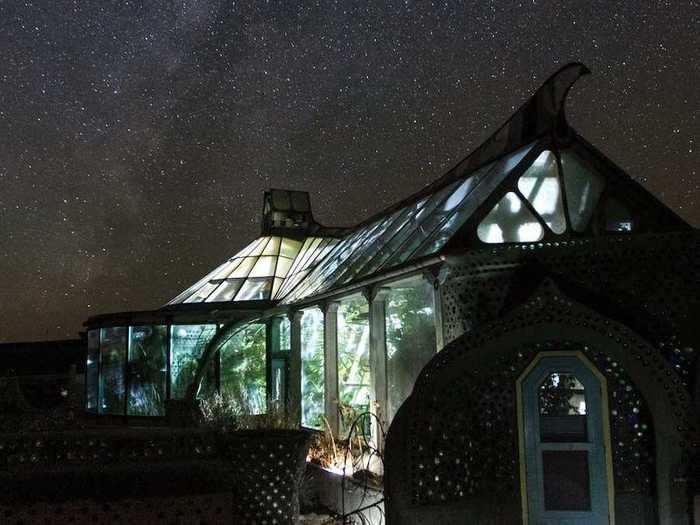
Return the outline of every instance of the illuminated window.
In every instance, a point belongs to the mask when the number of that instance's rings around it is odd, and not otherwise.
[[[302,425],[307,427],[320,429],[324,427],[323,419],[324,411],[325,388],[324,357],[324,317],[322,311],[317,308],[303,310],[301,321],[301,398]]]
[[[127,415],[152,416],[159,416],[164,415],[164,403],[166,396],[167,368],[167,330],[165,325],[157,325],[153,326],[135,326],[129,328],[128,369],[128,377],[129,389]]]
[[[369,304],[362,296],[342,300],[338,309],[337,343],[338,361],[338,380],[341,420],[343,429],[347,431],[357,415],[370,410],[371,392],[370,388],[369,335]]]
[[[220,363],[220,391],[227,395],[237,403],[243,412],[251,414],[261,414],[266,412],[266,325],[259,323],[251,323],[237,330],[219,347]]]
[[[534,161],[518,180],[518,189],[530,203],[549,228],[556,234],[560,234],[566,232],[566,223],[556,157],[551,151],[543,151]]]
[[[515,192],[508,192],[494,207],[481,222],[477,229],[477,234],[480,240],[486,243],[521,242],[533,242],[541,240],[544,235],[544,230],[539,222],[523,203]]]

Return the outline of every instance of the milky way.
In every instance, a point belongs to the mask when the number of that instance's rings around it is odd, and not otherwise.
[[[310,190],[316,218],[327,225],[350,225],[422,187],[463,158],[513,112],[546,77],[567,61],[581,60],[594,72],[574,86],[568,105],[569,122],[589,140],[695,227],[700,223],[697,167],[699,54],[698,7],[691,2],[560,2],[556,1],[439,3],[421,2],[288,2],[148,1],[140,2],[12,0],[0,4],[0,341],[76,337],[84,319],[97,313],[159,307],[257,235],[263,190],[271,186]]]

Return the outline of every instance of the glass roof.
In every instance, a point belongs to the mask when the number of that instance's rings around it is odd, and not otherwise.
[[[284,283],[287,278],[292,282],[299,282],[339,239],[332,238],[311,237],[301,240],[280,236],[263,236],[258,238],[206,276],[167,304],[239,301],[274,300],[281,296],[282,289],[292,289]]]
[[[431,194],[405,205],[397,210],[359,227],[352,231],[336,245],[324,260],[284,298],[284,303],[290,303],[326,291],[354,280],[440,251],[451,237],[479,207],[490,194],[520,162],[533,147],[532,143],[500,159],[490,163],[464,177],[451,182]]]

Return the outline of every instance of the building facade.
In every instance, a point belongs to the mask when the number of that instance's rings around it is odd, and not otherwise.
[[[688,523],[692,518],[698,443],[698,336],[692,322],[698,317],[698,233],[586,141],[565,121],[564,104],[571,85],[588,70],[581,64],[569,64],[552,76],[493,136],[442,177],[406,199],[349,229],[321,227],[313,218],[308,193],[273,189],[265,194],[261,236],[159,310],[102,315],[87,320],[86,410],[96,416],[141,423],[164,417],[170,403],[220,391],[240,399],[253,414],[284,406],[306,426],[344,435],[357,415],[368,411],[378,416],[363,430],[386,455],[386,512],[390,523],[610,523]]]

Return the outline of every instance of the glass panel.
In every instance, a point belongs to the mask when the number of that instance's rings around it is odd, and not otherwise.
[[[86,410],[89,412],[96,412],[98,405],[99,375],[99,361],[100,355],[99,334],[99,330],[88,330],[86,370],[85,376],[86,386]]]
[[[269,256],[261,256],[258,260],[256,264],[250,272],[249,277],[268,277],[274,275],[277,257]]]
[[[271,237],[269,241],[263,251],[261,255],[266,255],[277,256],[279,253],[280,241],[280,237]]]
[[[545,442],[587,442],[586,409],[586,400],[584,387],[574,375],[555,372],[549,375],[539,387],[538,398],[540,421],[541,440]]]
[[[478,236],[481,241],[487,243],[518,242],[532,242],[541,240],[545,234],[541,225],[528,209],[524,206],[518,195],[513,192],[508,192],[480,223],[477,229]]]
[[[212,291],[218,286],[218,284],[212,283],[206,283],[195,293],[185,301],[186,303],[197,302],[202,301],[207,298]]]
[[[122,327],[101,328],[100,337],[100,357],[101,361],[99,410],[99,414],[124,415],[125,409],[125,379],[124,375],[127,350],[127,327]]]
[[[275,277],[274,279],[271,293],[270,298],[275,298],[275,297],[278,292],[284,281],[284,279],[283,278]]]
[[[387,384],[388,393],[387,422],[391,422],[397,410],[411,392],[422,367],[434,356],[436,348],[434,308],[433,303],[433,287],[422,279],[411,286],[392,288],[386,299]]]
[[[291,328],[291,324],[288,318],[284,317],[277,317],[272,320],[272,353],[283,352],[289,352],[291,349],[291,337],[290,332]]]
[[[302,244],[300,241],[288,238],[283,238],[281,244],[280,255],[286,257],[293,259],[296,256],[300,249]]]
[[[236,301],[255,300],[264,300],[269,298],[272,284],[272,278],[266,279],[249,279],[244,283],[236,297]]]
[[[587,511],[591,509],[591,503],[589,473],[587,451],[579,450],[570,451],[542,451],[542,457],[545,511]]]
[[[596,207],[605,184],[604,178],[590,168],[574,154],[563,150],[560,154],[569,215],[572,227],[576,231],[582,232],[586,229]]]
[[[276,276],[284,278],[287,274],[292,264],[292,260],[285,257],[280,256],[277,261],[277,265],[275,271]]]
[[[251,257],[256,256],[260,256],[267,245],[271,237],[261,237],[258,244],[248,253],[246,255]]]
[[[447,220],[434,231],[430,238],[425,241],[415,253],[414,258],[434,253],[443,248],[449,240],[465,223],[485,200],[524,158],[531,150],[535,143],[531,143],[512,153],[506,157],[483,166],[471,174],[467,180],[472,181],[468,194]]]
[[[164,403],[166,396],[167,364],[167,330],[165,325],[157,325],[155,326],[137,326],[129,328],[129,357],[128,362],[129,384],[128,415],[159,416],[164,415]]]
[[[241,251],[237,253],[235,257],[244,257],[249,255],[253,252],[260,253],[257,249],[260,244],[265,242],[264,241],[268,238],[262,237],[253,241]]]
[[[246,413],[255,414],[265,413],[266,409],[266,325],[255,323],[246,326],[235,332],[225,343],[220,346],[220,391],[232,397]]]
[[[231,279],[226,281],[225,281],[208,297],[206,302],[215,302],[228,301],[232,300],[244,280],[242,279]]]
[[[258,258],[252,257],[245,257],[241,262],[239,266],[230,274],[229,278],[242,278],[246,277],[254,265]]]
[[[608,197],[605,206],[605,220],[606,230],[610,232],[629,232],[633,231],[634,225],[631,215],[627,207],[616,199],[612,197]]]
[[[443,201],[457,187],[457,183],[453,183],[430,196],[426,204],[411,217],[406,225],[383,247],[379,254],[368,268],[363,269],[363,275],[377,268],[382,267],[388,267],[399,262],[407,259],[429,232],[426,230],[421,230],[424,221],[429,218],[436,209]]]
[[[216,325],[207,325],[172,325],[171,330],[171,354],[170,358],[171,374],[171,385],[170,396],[174,399],[183,399],[195,375],[199,360],[206,346],[216,332]]]
[[[323,417],[324,411],[324,316],[319,308],[304,310],[301,320],[301,358],[302,362],[301,379],[301,401],[302,425],[307,427],[320,429],[324,428]]]
[[[555,155],[550,151],[543,151],[534,161],[518,180],[518,189],[530,203],[547,225],[555,233],[560,234],[566,231],[566,222],[564,214],[561,190],[558,173],[558,167]]]
[[[272,380],[271,391],[271,400],[279,407],[283,406],[286,401],[286,393],[287,389],[286,385],[287,369],[287,358],[273,358],[271,362],[271,376]]]
[[[339,400],[343,430],[347,431],[358,414],[369,411],[370,405],[369,323],[369,306],[367,301],[361,297],[343,300],[340,304],[337,317],[338,321],[337,333]]]
[[[240,263],[242,259],[238,258],[228,262],[223,265],[213,274],[209,280],[213,280],[224,279],[229,276],[229,275]]]

